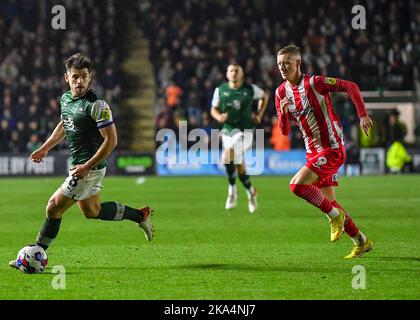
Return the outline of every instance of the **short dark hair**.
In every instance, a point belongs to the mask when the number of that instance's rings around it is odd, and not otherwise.
[[[82,69],[87,68],[90,73],[93,63],[88,57],[84,56],[80,53],[76,53],[72,55],[66,60],[65,66],[67,71],[73,68],[76,69]]]
[[[299,47],[293,44],[290,44],[282,48],[278,51],[277,55],[289,54],[296,55],[300,55],[301,51]]]
[[[227,65],[227,69],[230,65],[231,66],[242,68],[242,66],[238,63],[235,61],[236,62],[232,62]]]

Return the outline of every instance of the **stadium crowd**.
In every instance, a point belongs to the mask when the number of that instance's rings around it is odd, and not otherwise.
[[[231,0],[217,1],[188,0],[181,2],[166,0],[155,2],[144,0],[139,5],[138,20],[144,32],[150,39],[150,58],[154,65],[157,88],[157,129],[166,127],[175,128],[179,119],[186,119],[191,128],[198,127],[209,128],[217,125],[210,119],[209,112],[214,87],[225,81],[225,69],[230,62],[237,62],[243,65],[247,81],[258,84],[272,95],[261,127],[266,131],[266,145],[280,149],[287,149],[291,147],[303,147],[299,130],[293,130],[290,139],[281,139],[276,124],[273,91],[281,82],[275,59],[277,50],[286,44],[293,42],[302,47],[303,71],[310,74],[320,74],[356,81],[362,90],[405,90],[413,88],[413,67],[420,58],[420,12],[415,0],[381,1],[368,0],[363,2],[366,9],[366,30],[356,30],[352,28],[352,2],[334,0],[326,2],[305,0],[301,1],[235,1]],[[342,120],[346,136],[357,143],[358,131],[358,119],[354,108],[346,96],[334,95],[336,110]]]
[[[299,130],[295,126],[289,139],[280,136],[277,129],[273,95],[274,89],[281,81],[276,65],[275,56],[278,49],[289,42],[294,42],[303,48],[303,72],[339,77],[355,81],[364,90],[405,90],[413,88],[413,67],[420,59],[420,12],[415,0],[379,1],[368,0],[363,2],[367,15],[367,30],[354,30],[351,26],[351,2],[335,0],[324,2],[306,0],[285,2],[277,1],[216,0],[210,1],[188,0],[180,2],[139,0],[136,18],[145,35],[150,39],[150,59],[153,64],[157,86],[156,101],[156,128],[171,128],[176,130],[180,119],[188,120],[190,130],[199,127],[207,130],[219,126],[210,118],[209,111],[214,88],[225,80],[225,71],[229,62],[239,62],[244,68],[247,81],[255,83],[272,95],[260,128],[265,130],[265,145],[279,149],[303,147]],[[94,87],[112,106],[114,117],[118,117],[118,98],[122,90],[121,57],[123,44],[118,25],[124,22],[119,15],[122,4],[113,0],[99,1],[60,1],[66,10],[67,22],[66,30],[54,30],[51,25],[53,0],[41,1],[9,0],[0,2],[0,152],[27,152],[37,148],[53,129],[59,119],[58,97],[69,88],[63,81],[64,59],[78,50],[94,60]],[[351,103],[344,95],[334,94],[336,110],[342,120],[346,136],[356,142],[358,136],[357,115]]]
[[[65,58],[78,51],[91,57],[94,62],[94,79],[100,79],[100,84],[94,80],[93,87],[113,105],[113,113],[117,113],[115,100],[120,91],[118,64],[118,37],[116,33],[116,7],[113,0],[96,2],[92,1],[72,1],[66,0],[59,2],[66,8],[66,30],[53,30],[50,20],[55,16],[50,12],[56,1],[39,1],[9,0],[0,3],[0,70],[0,152],[30,152],[39,147],[42,142],[52,131],[59,121],[59,98],[62,93],[69,90],[63,79]]]

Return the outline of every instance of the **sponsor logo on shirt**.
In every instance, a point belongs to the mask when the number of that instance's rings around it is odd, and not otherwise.
[[[302,116],[306,116],[313,112],[314,111],[312,107],[309,105],[308,105],[301,111],[295,111],[291,112],[292,115],[297,118],[297,117]]]
[[[337,79],[333,78],[326,77],[325,79],[325,83],[332,85],[335,85],[336,84],[336,80]]]
[[[238,100],[233,100],[232,102],[227,104],[227,106],[228,106],[236,110],[239,110],[241,107],[241,102]]]
[[[76,131],[73,120],[71,116],[67,116],[67,118],[63,118],[63,125],[66,130],[71,131]]]
[[[109,120],[111,117],[111,113],[109,107],[105,107],[101,112],[100,115],[100,119],[103,120]]]

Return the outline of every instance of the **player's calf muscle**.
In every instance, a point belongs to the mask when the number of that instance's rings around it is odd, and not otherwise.
[[[100,204],[97,206],[86,206],[79,204],[79,206],[86,219],[95,219],[98,217],[101,207],[100,209]]]
[[[99,215],[99,211],[94,212],[96,211],[84,210],[86,211],[82,211],[85,217],[85,218],[90,219],[97,219],[98,215]]]
[[[75,201],[71,199],[64,196],[60,196],[58,192],[56,192],[49,200],[46,207],[46,216],[50,218],[56,218],[54,219],[60,218],[66,210],[70,207],[71,207],[74,202]]]

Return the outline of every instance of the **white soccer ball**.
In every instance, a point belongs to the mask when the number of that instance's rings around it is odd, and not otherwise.
[[[45,271],[48,262],[48,258],[46,253],[44,249],[37,245],[30,245],[26,246],[20,250],[17,256],[17,260],[16,260],[18,268],[24,273],[41,273]]]

